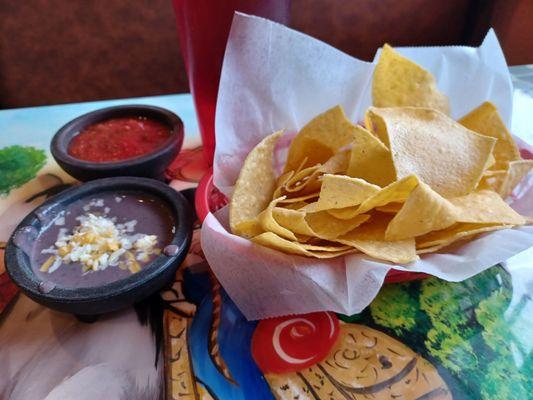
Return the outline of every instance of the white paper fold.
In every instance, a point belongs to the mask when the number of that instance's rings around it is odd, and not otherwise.
[[[216,148],[214,164],[215,185],[229,196],[247,153],[265,136],[277,130],[297,131],[316,115],[338,104],[343,106],[347,115],[354,121],[360,120],[370,103],[370,87],[374,65],[353,58],[324,43],[265,19],[236,13],[232,26],[225,55],[218,96],[216,122]],[[248,319],[257,319],[287,314],[295,314],[326,310],[349,314],[362,311],[377,294],[390,268],[428,273],[450,281],[463,280],[530,247],[533,243],[533,226],[487,234],[469,243],[445,249],[443,253],[423,256],[417,263],[403,267],[377,261],[360,254],[325,261],[286,254],[257,245],[229,233],[227,227],[227,209],[206,217],[202,230],[202,247],[208,261],[224,288]],[[504,57],[494,32],[490,30],[480,48],[455,46],[439,47],[399,48],[400,52],[429,70],[435,75],[440,89],[450,97],[452,117],[460,117],[488,99],[497,105],[505,121],[509,124],[512,112],[512,86]],[[529,185],[515,205],[522,213],[533,215]]]

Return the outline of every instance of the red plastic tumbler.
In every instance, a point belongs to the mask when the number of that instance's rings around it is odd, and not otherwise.
[[[208,165],[212,165],[215,146],[215,112],[219,81],[225,48],[230,29],[233,16],[235,11],[260,16],[287,25],[289,21],[291,0],[173,0],[174,8],[177,20],[181,50],[184,59],[191,92],[194,99],[204,151],[204,157]]]

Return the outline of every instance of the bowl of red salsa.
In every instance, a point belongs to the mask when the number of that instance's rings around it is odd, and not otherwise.
[[[166,109],[145,105],[125,105],[100,109],[83,115],[69,122],[57,131],[51,143],[51,153],[59,165],[69,174],[82,181],[118,176],[135,176],[162,179],[164,171],[180,151],[184,136],[183,123],[179,117]]]

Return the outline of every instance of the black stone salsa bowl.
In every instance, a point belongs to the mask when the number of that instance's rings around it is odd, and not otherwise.
[[[51,198],[34,210],[19,224],[7,244],[5,252],[5,263],[8,274],[16,285],[29,297],[41,304],[56,310],[82,316],[93,316],[126,308],[155,292],[172,280],[178,267],[185,258],[191,242],[193,211],[184,196],[163,183],[152,179],[129,177],[118,177],[93,181],[65,191]],[[37,276],[31,266],[31,251],[24,249],[20,240],[16,240],[17,235],[27,235],[29,231],[36,237],[45,227],[42,222],[44,216],[55,215],[77,200],[104,193],[105,192],[134,192],[148,194],[159,199],[167,205],[175,222],[175,228],[169,244],[171,251],[163,251],[139,271],[125,278],[95,287],[64,288],[53,284],[47,287],[47,282]]]
[[[178,154],[181,149],[184,138],[184,128],[181,119],[173,113],[165,109],[153,106],[143,105],[122,105],[97,110],[80,116],[72,120],[59,129],[53,137],[50,148],[51,153],[56,161],[68,174],[81,181],[87,181],[102,178],[120,176],[134,176],[161,179],[166,168]],[[104,162],[94,162],[81,160],[72,156],[68,153],[68,146],[73,137],[89,126],[98,123],[114,118],[122,118],[124,117],[145,117],[156,121],[168,126],[170,133],[168,140],[160,148],[141,156],[120,161]]]

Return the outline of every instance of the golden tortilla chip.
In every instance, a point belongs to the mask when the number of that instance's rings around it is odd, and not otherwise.
[[[431,109],[407,107],[403,108],[372,108],[367,111],[368,120],[373,120],[375,115],[381,117],[385,122],[395,169],[398,178],[414,174],[438,193],[445,197],[461,196],[471,192],[477,185],[481,178],[495,143],[496,139],[478,134],[467,129],[442,113]]]
[[[297,234],[311,236],[317,237],[314,231],[312,231],[305,219],[306,213],[302,211],[294,210],[283,208],[275,208],[273,211],[273,216],[278,223],[285,228]]]
[[[443,230],[432,232],[416,238],[417,252],[419,254],[424,254],[434,252],[457,241],[467,239],[475,235],[486,232],[504,229],[513,227],[509,225],[492,225],[465,223],[459,223]]]
[[[348,167],[348,163],[350,158],[350,154],[349,150],[344,150],[334,155],[324,164],[309,168],[310,174],[306,177],[300,178],[299,176],[292,179],[285,184],[286,188],[285,193],[289,196],[296,195],[294,194],[302,195],[315,192],[320,190],[322,182],[321,181],[322,174],[331,174],[344,173]]]
[[[356,133],[353,145],[352,145],[350,161],[347,170],[347,175],[356,178],[361,178],[368,182],[382,187],[387,185],[395,180],[396,174],[392,160],[391,154],[387,147],[375,136],[372,133],[360,126],[356,126]]]
[[[399,241],[385,241],[385,231],[391,219],[389,215],[375,213],[369,221],[358,228],[336,239],[339,243],[355,247],[360,251],[374,258],[401,264],[409,263],[418,259],[416,253],[415,240],[412,238]]]
[[[376,210],[382,212],[387,213],[394,214],[398,213],[403,206],[403,203],[397,202],[393,202],[382,206],[376,207]]]
[[[304,209],[302,208],[306,207],[309,203],[305,201],[298,201],[296,202],[283,204],[279,207],[282,207],[286,209],[297,210]]]
[[[366,200],[359,206],[358,213],[364,213],[377,207],[384,206],[392,202],[404,202],[409,196],[414,189],[419,185],[419,181],[416,175],[410,175],[390,184],[371,197]]]
[[[403,203],[409,196],[411,192],[415,189],[419,182],[418,178],[413,175],[404,178],[398,181],[394,182],[382,189],[374,195],[366,200],[359,206],[355,206],[338,209],[330,209],[326,212],[339,219],[350,219],[361,213],[387,206],[390,203]]]
[[[332,209],[326,210],[329,214],[336,218],[340,219],[344,219],[344,220],[353,218],[358,215],[358,211],[359,207],[357,206],[352,206],[354,207],[350,207],[339,209]]]
[[[366,214],[360,214],[351,219],[342,220],[334,218],[324,210],[319,212],[306,214],[305,220],[310,228],[315,234],[316,237],[327,240],[334,240],[338,237],[346,233],[351,231],[368,220],[370,216]]]
[[[288,253],[317,258],[333,258],[357,251],[355,249],[348,247],[340,247],[340,250],[336,251],[331,251],[331,246],[324,246],[308,245],[290,241],[279,236],[271,232],[265,232],[251,239],[251,241],[262,246]]]
[[[465,196],[450,198],[449,201],[455,206],[457,214],[457,222],[470,223],[501,224],[512,225],[524,225],[525,219],[508,205],[496,192],[489,190],[480,190],[482,191],[473,192]]]
[[[282,196],[283,196],[283,191],[284,187],[289,180],[294,176],[295,172],[296,171],[289,171],[285,173],[284,173],[278,177],[276,184],[276,187],[272,196],[274,198],[278,198]]]
[[[449,102],[447,97],[437,89],[435,78],[431,73],[412,61],[402,56],[387,44],[385,44],[375,69],[372,84],[372,97],[373,105],[377,107],[404,107],[408,106],[433,108],[449,115]]]
[[[294,233],[280,225],[273,216],[273,211],[277,204],[285,198],[282,197],[271,201],[267,208],[258,215],[257,219],[262,229],[266,232],[272,232],[284,238],[294,241],[298,240]]]
[[[262,211],[266,208],[270,201],[276,185],[276,179],[272,164],[274,148],[277,141],[282,134],[282,131],[271,134],[264,139],[248,154],[245,160],[236,183],[233,195],[230,202],[229,219],[231,231],[235,234],[240,234],[236,226],[241,222],[254,219]]]
[[[279,203],[284,205],[289,204],[297,203],[305,201],[310,201],[315,199],[319,197],[319,193],[317,192],[315,193],[311,193],[296,197],[291,197],[287,198],[283,195],[283,199],[280,199]]]
[[[307,156],[308,158],[304,165],[306,167],[324,163],[345,146],[353,142],[355,126],[347,119],[341,106],[337,106],[314,118],[305,126],[302,129],[293,140],[290,146],[284,172],[296,169]]]
[[[508,197],[514,189],[520,182],[529,172],[533,167],[533,160],[519,160],[515,161],[510,161],[508,170],[499,188],[498,193],[504,198]]]
[[[498,139],[493,151],[495,163],[489,168],[493,170],[507,169],[508,162],[522,159],[517,146],[498,113],[496,106],[489,102],[485,102],[458,121],[467,128],[480,134]]]
[[[327,174],[322,177],[322,184],[318,201],[309,205],[306,209],[309,212],[314,212],[331,209],[335,209],[356,206],[375,194],[380,191],[380,187],[369,183],[361,179],[342,175],[335,175]]]
[[[256,218],[254,219],[239,222],[235,227],[235,231],[238,232],[238,235],[245,238],[251,238],[260,234],[264,232],[264,230],[258,220]]]
[[[456,223],[457,217],[455,208],[449,201],[442,197],[421,181],[418,186],[412,191],[401,210],[396,214],[389,224],[385,234],[385,240],[400,240],[423,235],[429,232],[444,229]]]
[[[289,179],[285,183],[282,188],[283,192],[297,192],[301,190],[312,181],[314,177],[318,176],[320,173],[319,169],[321,165],[317,165],[305,168],[299,172],[295,174]]]

